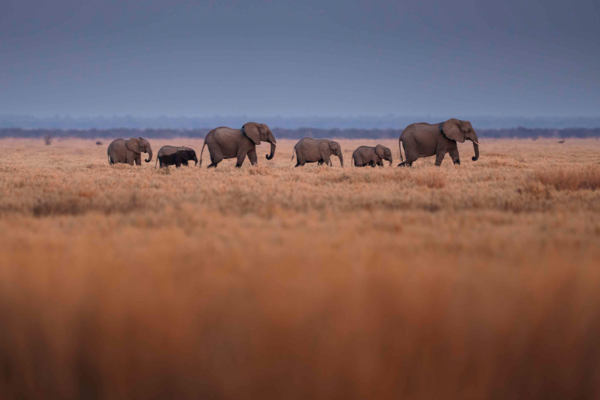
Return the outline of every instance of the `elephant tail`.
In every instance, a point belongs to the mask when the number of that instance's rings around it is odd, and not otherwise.
[[[200,158],[198,162],[198,163],[199,168],[202,164],[202,162],[203,152],[206,145],[206,138],[205,140],[201,151],[201,154]]]
[[[399,142],[399,150],[401,163],[405,162],[404,161],[403,155],[402,152],[402,141],[400,137]]]

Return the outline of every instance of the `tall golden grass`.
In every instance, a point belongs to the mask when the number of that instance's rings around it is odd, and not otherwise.
[[[225,161],[213,170],[192,167],[159,171],[152,164],[108,166],[105,148],[84,140],[57,140],[48,147],[41,140],[0,140],[0,399],[91,398],[99,399],[226,398],[533,399],[599,398],[600,387],[600,141],[574,140],[559,146],[552,140],[483,142],[480,161],[470,162],[472,147],[460,145],[463,165],[454,167],[448,157],[440,169],[430,159],[418,160],[412,168],[341,168],[334,158],[334,168],[311,165],[295,169],[290,161],[294,141],[279,141],[275,160],[265,161],[269,146],[260,146],[259,166],[234,169],[234,161]],[[202,140],[151,140],[155,152],[166,143],[201,149]],[[357,146],[377,142],[340,140],[347,160]],[[382,141],[398,158],[397,141]]]

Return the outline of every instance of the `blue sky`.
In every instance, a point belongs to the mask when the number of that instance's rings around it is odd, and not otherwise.
[[[446,115],[543,116],[600,116],[600,1],[515,1],[490,2],[470,0],[444,1],[312,1],[234,1],[130,0],[80,1],[4,0],[0,5],[0,114],[91,116],[103,115],[170,116],[252,115],[271,116]]]

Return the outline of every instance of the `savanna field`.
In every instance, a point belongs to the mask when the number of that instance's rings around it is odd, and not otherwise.
[[[154,169],[155,159],[138,167],[108,164],[106,150],[110,140],[97,147],[94,140],[59,139],[46,147],[42,140],[0,139],[0,399],[187,399],[335,399],[599,399],[600,393],[600,140],[481,140],[480,160],[472,163],[473,147],[459,144],[462,165],[454,167],[448,155],[439,169],[432,158],[418,160],[412,168],[398,168],[398,140],[341,140],[346,168],[333,156],[333,168],[312,164],[296,169],[291,159],[294,141],[279,140],[274,160],[267,162],[268,143],[258,147],[259,165],[234,169],[235,160],[224,160],[216,169],[206,170],[211,158],[205,148],[202,167]],[[394,167],[352,168],[351,153],[359,146],[381,143],[393,149]],[[203,140],[184,139],[150,140],[155,155],[166,144],[190,146],[200,154]]]

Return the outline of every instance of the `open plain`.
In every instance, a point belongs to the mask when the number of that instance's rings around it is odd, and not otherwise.
[[[259,166],[234,169],[234,159],[208,171],[209,155],[205,148],[202,167],[154,169],[155,160],[140,167],[107,164],[106,148],[110,141],[96,147],[95,140],[58,139],[46,147],[42,140],[5,139],[0,141],[0,398],[253,398],[272,399],[391,398],[418,399],[599,398],[600,385],[600,141],[568,139],[563,145],[554,140],[482,140],[480,160],[472,163],[473,147],[459,144],[462,165],[454,167],[448,155],[439,169],[432,158],[418,160],[412,168],[398,168],[398,140],[341,140],[346,168],[333,156],[333,169],[312,164],[296,169],[291,159],[294,141],[279,140],[274,160],[265,160],[269,145],[259,146]],[[354,148],[380,142],[393,150],[394,167],[356,169],[350,165]],[[165,144],[190,146],[200,154],[202,139],[150,140],[155,154]]]

